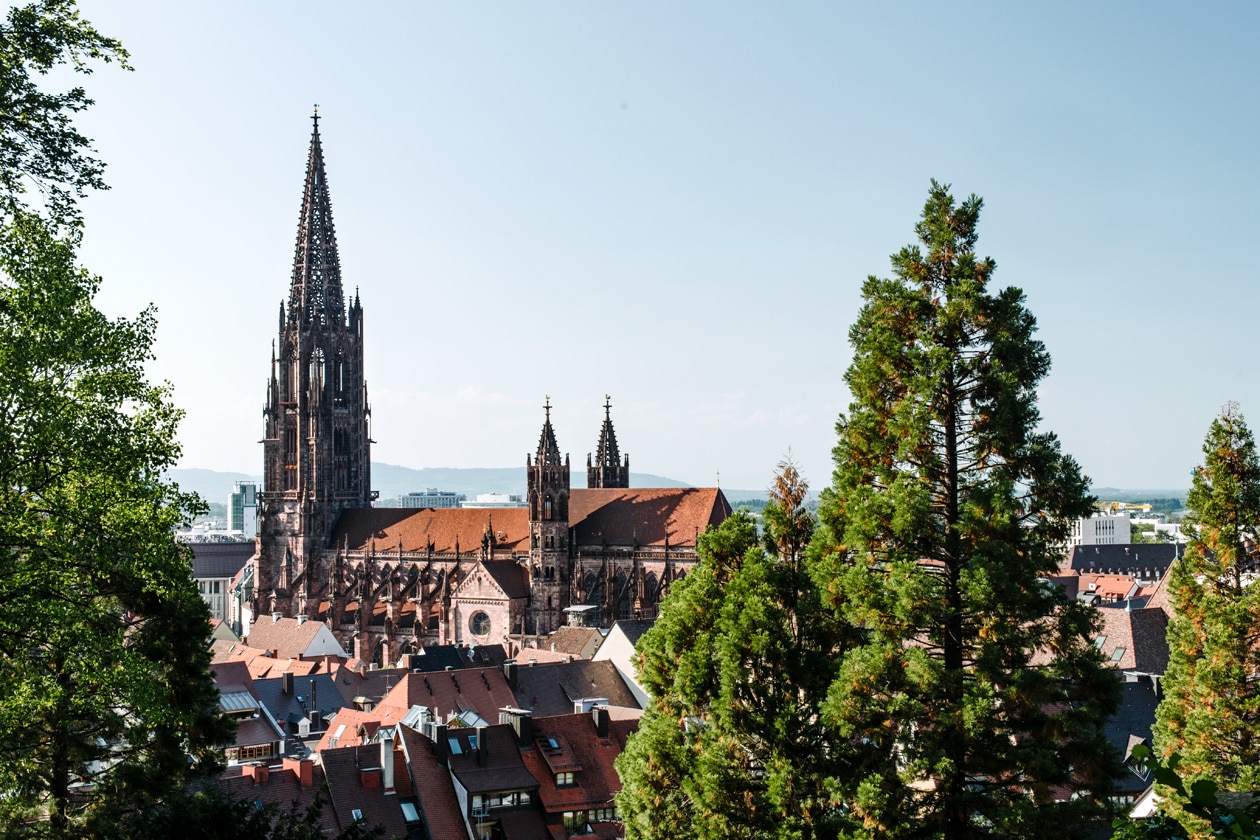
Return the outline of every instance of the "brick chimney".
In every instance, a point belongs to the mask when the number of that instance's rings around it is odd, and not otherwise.
[[[247,764],[242,766],[242,775],[247,778],[251,778],[255,786],[266,784],[269,778],[269,766],[264,762]]]
[[[282,763],[282,768],[293,772],[299,783],[300,787],[307,788],[313,786],[313,760],[308,758],[304,759],[300,759],[291,757],[284,757]]]

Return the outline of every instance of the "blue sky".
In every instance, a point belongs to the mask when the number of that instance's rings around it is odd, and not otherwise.
[[[888,256],[910,241],[932,177],[985,198],[979,250],[998,262],[995,284],[1021,286],[1055,364],[1040,393],[1043,420],[1097,484],[1133,488],[1184,487],[1211,418],[1228,399],[1260,419],[1254,324],[1260,298],[1253,245],[1260,214],[1259,7],[1246,3],[1172,4],[482,2],[478,3],[83,2],[82,14],[131,49],[135,73],[102,67],[85,81],[98,104],[79,121],[107,163],[112,190],[89,199],[83,261],[105,279],[99,305],[114,315],[157,304],[160,327],[152,376],[170,381],[186,413],[183,466],[258,473],[268,358],[290,272],[313,103],[317,103],[347,292],[358,286],[365,310],[375,460],[414,467],[494,467],[518,465],[536,447],[546,394],[561,447],[581,466],[597,441],[605,392],[633,470],[735,488],[763,487],[789,448],[815,489],[828,484],[835,420],[850,400],[843,378],[862,279],[889,273]]]

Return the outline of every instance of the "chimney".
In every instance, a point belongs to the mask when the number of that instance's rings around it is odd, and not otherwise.
[[[296,618],[299,625],[300,625],[306,622],[308,618],[308,616],[304,614],[299,614]]]
[[[271,615],[273,624],[274,623],[278,622],[282,616],[282,613],[278,612],[273,612]]]
[[[488,756],[488,748],[485,742],[485,732],[484,728],[479,726],[476,730],[476,749],[478,765],[483,767],[486,765]]]
[[[610,713],[606,706],[594,706],[591,711],[597,737],[602,738],[608,738],[609,730]]]
[[[252,778],[255,786],[266,784],[269,778],[269,766],[264,762],[250,763],[242,766],[242,775],[248,778]]]
[[[518,665],[513,661],[511,662],[505,662],[503,666],[504,674],[510,688],[514,693],[518,687]]]
[[[527,746],[532,743],[532,713],[528,710],[509,707],[500,708],[499,723],[511,725],[517,737],[518,745]]]
[[[317,700],[317,689],[316,680],[312,678],[310,681],[310,708],[313,712],[318,709]]]
[[[284,694],[289,695],[293,694],[294,686],[294,674],[290,671],[285,671],[282,675],[282,689]]]
[[[286,756],[282,759],[282,769],[292,771],[298,780],[300,787],[307,788],[312,787],[313,783],[313,762],[311,758],[301,759]]]
[[[381,761],[382,783],[384,791],[394,791],[394,768],[393,729],[383,730],[380,743],[381,751]]]
[[[439,724],[434,727],[434,739],[435,755],[439,765],[444,767],[448,765],[447,754],[448,745],[447,742],[447,727],[443,724]]]

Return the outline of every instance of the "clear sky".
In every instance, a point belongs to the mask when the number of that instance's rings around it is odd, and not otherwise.
[[[789,449],[816,490],[829,483],[835,420],[850,401],[843,379],[862,278],[889,273],[888,256],[910,241],[932,177],[986,199],[978,251],[997,260],[996,284],[1021,286],[1055,364],[1040,393],[1043,419],[1097,484],[1133,488],[1185,487],[1212,416],[1231,399],[1260,426],[1256,234],[1260,217],[1260,5],[1252,3],[907,3],[571,2],[381,3],[83,0],[82,14],[132,50],[134,74],[103,67],[85,80],[98,104],[78,121],[107,163],[112,190],[89,199],[83,261],[105,279],[99,305],[116,316],[156,303],[160,325],[152,376],[170,381],[186,415],[182,466],[261,473],[262,408],[279,307],[289,283],[313,104],[317,102],[345,285],[363,298],[375,460],[412,467],[521,466],[537,444],[547,394],[559,442],[577,467],[594,448],[608,392],[619,441],[634,470],[733,488],[763,488]]]

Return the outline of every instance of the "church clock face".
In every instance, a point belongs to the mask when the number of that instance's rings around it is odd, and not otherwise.
[[[489,616],[483,611],[478,611],[471,616],[469,624],[470,629],[473,635],[478,636],[485,636],[489,634],[491,627],[491,621]]]

